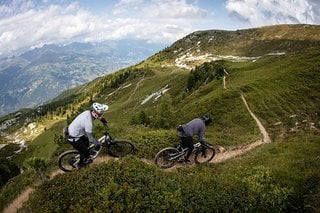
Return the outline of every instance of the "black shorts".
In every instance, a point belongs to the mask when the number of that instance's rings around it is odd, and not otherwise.
[[[193,149],[193,138],[191,137],[181,137],[181,146],[183,147],[187,147],[191,149]]]

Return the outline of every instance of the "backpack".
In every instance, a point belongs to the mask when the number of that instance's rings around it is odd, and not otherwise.
[[[63,128],[63,137],[67,139],[69,138],[68,126],[67,126]]]

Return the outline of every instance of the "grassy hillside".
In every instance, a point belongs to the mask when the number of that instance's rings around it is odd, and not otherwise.
[[[111,133],[116,137],[130,139],[136,144],[138,151],[134,156],[59,176],[39,187],[23,209],[27,212],[62,211],[78,212],[82,208],[84,212],[95,211],[113,211],[117,212],[140,211],[153,211],[157,212],[170,211],[243,211],[256,212],[293,211],[317,212],[320,208],[320,173],[319,148],[320,65],[320,26],[300,25],[282,25],[233,32],[214,30],[193,33],[140,64],[119,71],[113,74],[97,79],[74,93],[70,91],[61,96],[54,102],[48,104],[46,109],[51,109],[40,120],[57,119],[58,123],[30,143],[30,149],[19,158],[19,162],[32,156],[47,157],[53,166],[48,169],[56,169],[54,163],[58,154],[72,147],[67,145],[59,147],[53,143],[54,134],[60,134],[65,119],[70,120],[80,111],[88,108],[90,101],[106,102],[110,107],[105,116],[109,123]],[[151,160],[159,150],[167,146],[174,146],[180,141],[175,133],[175,126],[208,112],[213,115],[214,123],[207,128],[206,137],[209,143],[229,148],[250,143],[262,138],[259,129],[247,110],[240,96],[245,95],[250,108],[264,125],[272,139],[273,143],[259,147],[237,158],[221,163],[182,168],[175,172],[169,173],[142,162],[141,158]],[[244,60],[228,59],[211,62],[211,56],[185,61],[189,65],[200,65],[191,71],[177,66],[176,59],[189,57],[190,54],[199,55],[209,54],[218,55],[248,56]],[[209,79],[201,66],[206,60],[211,67],[217,63],[229,73],[224,90],[221,76],[214,75],[215,70],[207,72],[214,77]],[[188,81],[200,69],[195,88],[187,89]],[[5,196],[18,186],[7,185],[3,189],[0,195]],[[95,122],[95,134],[100,135],[103,130],[99,124]],[[3,207],[9,200],[3,199]],[[54,198],[58,193],[59,199]]]
[[[181,55],[188,53],[195,55],[200,55],[206,53],[210,53],[216,55],[254,56],[255,57],[271,53],[278,52],[295,53],[309,47],[319,46],[320,38],[320,27],[317,25],[278,25],[276,26],[248,29],[234,31],[214,30],[199,31],[188,35],[184,38],[176,42],[171,46],[167,48],[160,53],[151,57],[151,61],[164,63],[165,62],[171,62]]]
[[[217,165],[210,165],[182,168],[175,172],[165,172],[151,165],[146,164],[134,157],[130,157],[117,161],[113,161],[69,174],[59,176],[39,187],[25,206],[23,211],[30,212],[41,212],[45,211],[64,212],[76,212],[80,210],[84,212],[138,212],[143,211],[161,212],[165,211],[180,212],[201,211],[205,212],[220,211],[276,212],[280,211],[315,212],[320,208],[319,198],[320,182],[318,169],[319,165],[316,160],[320,147],[319,138],[312,135],[304,136],[300,135],[296,138],[291,138],[285,143],[275,143],[266,145],[233,160]],[[59,195],[59,199],[55,198]]]

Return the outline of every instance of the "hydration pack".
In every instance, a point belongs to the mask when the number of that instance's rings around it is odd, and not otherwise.
[[[67,126],[63,128],[63,137],[67,139],[69,138],[68,126]]]

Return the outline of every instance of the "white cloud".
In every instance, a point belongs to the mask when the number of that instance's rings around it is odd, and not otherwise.
[[[75,3],[64,5],[49,5],[44,2],[44,4],[35,6],[31,1],[14,0],[12,4],[8,6],[1,6],[0,11],[7,11],[0,19],[0,54],[5,54],[16,51],[23,50],[30,47],[40,47],[45,44],[58,43],[68,43],[74,41],[100,41],[112,39],[122,39],[126,38],[139,39],[143,39],[154,42],[170,43],[180,38],[193,31],[195,27],[202,23],[198,20],[191,20],[185,21],[184,18],[197,17],[201,17],[205,15],[205,11],[193,5],[187,3],[183,0],[174,0],[170,1],[166,0],[155,0],[148,4],[142,0],[122,0],[114,7],[119,9],[129,6],[139,8],[143,15],[133,15],[127,14],[129,18],[125,16],[97,16],[87,10],[82,9],[79,4]],[[165,13],[167,9],[169,12]]]
[[[153,3],[143,8],[142,7],[143,14],[144,14],[148,17],[154,18],[177,19],[186,19],[184,18],[191,19],[203,18],[207,15],[207,11],[197,6],[191,4],[187,4],[185,0],[154,0]]]
[[[14,15],[19,13],[24,12],[33,8],[34,6],[33,2],[30,0],[13,0],[8,2],[10,2],[10,4],[0,4],[0,18],[2,18]]]
[[[186,19],[184,18],[191,19],[204,18],[208,13],[207,11],[197,6],[198,5],[189,4],[184,0],[153,0],[150,2],[149,0],[143,1],[145,0],[121,0],[115,7],[113,11],[113,15],[125,14],[129,14],[131,15],[138,11],[142,12],[138,16],[145,18],[152,18],[177,19],[181,18]]]
[[[30,46],[36,46],[40,44],[60,42],[67,42],[72,39],[88,34],[92,31],[92,26],[97,20],[87,12],[82,10],[75,10],[75,5],[70,5],[66,7],[53,5],[45,9],[32,9],[7,18],[0,20],[0,51],[4,53],[16,50]]]
[[[113,14],[116,15],[128,12],[130,10],[134,9],[138,9],[143,2],[143,0],[120,0],[115,6],[113,10]]]
[[[320,20],[320,0],[228,0],[226,3],[226,7],[229,12],[234,16],[249,23],[253,26],[258,26],[289,23],[288,24],[298,23],[315,24],[319,24]]]

